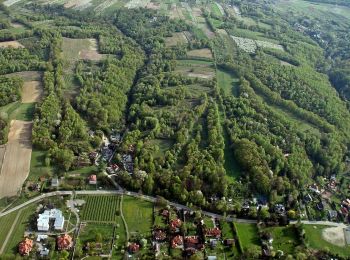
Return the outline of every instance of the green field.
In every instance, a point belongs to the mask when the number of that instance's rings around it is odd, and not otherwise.
[[[84,199],[86,201],[81,212],[81,218],[83,221],[100,222],[115,222],[118,215],[119,208],[120,198],[119,196],[111,195],[102,195],[98,196],[85,196]]]
[[[129,233],[137,233],[142,234],[147,236],[150,235],[153,221],[153,204],[150,202],[142,200],[127,196],[123,196],[123,214],[128,225]]]
[[[34,149],[33,149],[31,157],[30,172],[28,179],[30,181],[38,181],[38,179],[42,176],[48,176],[53,173],[53,168],[45,165],[45,159],[48,154],[48,152],[46,151],[42,151]]]
[[[260,239],[258,234],[258,230],[255,224],[235,223],[236,230],[239,241],[242,246],[243,250],[246,250],[252,246],[257,245],[255,246],[260,246]]]
[[[16,227],[12,233],[4,252],[7,253],[17,253],[17,248],[18,244],[23,240],[25,230],[29,227],[30,220],[32,216],[33,218],[37,205],[35,204],[22,209],[17,222]]]
[[[337,246],[330,243],[322,239],[322,230],[328,227],[329,226],[317,225],[304,225],[305,235],[306,241],[309,245],[312,248],[320,250],[329,249],[329,251],[340,256],[348,259],[350,256],[350,246],[342,247]]]
[[[31,121],[33,118],[33,116],[35,108],[35,103],[27,103],[23,104],[19,102],[14,102],[0,108],[0,112],[3,112],[7,114],[10,120],[16,120]]]
[[[222,89],[223,89],[226,94],[232,94],[236,96],[238,96],[238,91],[237,87],[239,86],[239,79],[232,73],[230,73],[221,69],[217,69],[217,76],[218,86]]]
[[[266,228],[266,230],[270,232],[272,234],[273,240],[273,246],[275,250],[281,250],[286,254],[293,254],[294,252],[295,247],[297,247],[300,243],[298,240],[298,236],[297,231],[294,225],[289,225],[291,226],[281,227],[276,227]]]
[[[18,211],[11,213],[5,216],[0,218],[0,225],[1,229],[0,234],[0,249],[3,245],[3,243],[11,228],[18,212]]]

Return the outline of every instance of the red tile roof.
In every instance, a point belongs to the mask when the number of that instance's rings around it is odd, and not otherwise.
[[[89,177],[89,181],[96,181],[97,180],[97,176],[96,175],[92,175]]]
[[[175,220],[171,220],[170,223],[170,228],[173,230],[177,230],[175,229],[181,227],[181,223],[182,223],[180,219],[173,219]]]
[[[206,236],[213,237],[217,237],[217,238],[221,236],[221,230],[219,228],[215,227],[216,228],[210,228],[206,230]]]
[[[176,248],[178,246],[183,245],[183,237],[179,235],[176,236],[172,239],[171,244],[172,248]]]
[[[140,245],[136,243],[131,243],[128,247],[128,251],[134,253],[138,251],[139,251],[140,247]]]
[[[19,253],[23,256],[25,255],[29,255],[29,254],[31,251],[33,247],[33,240],[29,239],[30,238],[26,238],[21,242],[19,243],[18,248]]]
[[[65,235],[62,235],[58,237],[57,238],[57,244],[58,250],[65,250],[71,248],[73,243],[72,242],[72,237],[67,234],[63,234]]]

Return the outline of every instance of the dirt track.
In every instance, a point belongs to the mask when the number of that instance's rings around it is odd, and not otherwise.
[[[24,83],[22,93],[22,103],[31,103],[40,101],[42,94],[43,88],[42,90],[41,82],[39,81],[27,81],[25,82]]]
[[[0,179],[0,198],[8,196],[15,196],[21,188],[23,184],[29,173],[32,148],[31,138],[32,134],[32,122],[21,121],[17,120],[11,121],[11,125],[5,152],[1,168]]]

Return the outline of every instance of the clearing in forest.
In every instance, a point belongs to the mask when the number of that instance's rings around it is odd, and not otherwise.
[[[17,195],[29,173],[32,148],[31,138],[32,134],[32,122],[23,121],[17,120],[12,120],[8,137],[8,143],[6,144],[1,167],[0,176],[0,198],[5,197],[9,197]]]
[[[174,34],[170,37],[165,38],[165,43],[167,47],[170,47],[175,46],[179,44],[181,45],[183,44],[187,44],[188,42],[187,38],[184,32],[175,32],[177,33],[172,33]]]
[[[212,63],[212,62],[203,61],[199,60],[178,60],[177,63],[176,72],[177,72],[188,77],[200,78],[205,79],[211,79],[215,77],[215,69]]]
[[[78,10],[82,10],[87,8],[91,6],[92,5],[91,0],[68,0],[64,5],[65,8],[73,8]]]
[[[17,41],[8,41],[4,42],[0,42],[0,48],[25,48],[22,44]]]
[[[69,60],[73,61],[81,59],[84,60],[89,60],[98,61],[102,59],[105,56],[99,53],[98,52],[97,40],[92,38],[86,39],[77,39],[65,38],[64,36],[63,41],[62,48],[64,57]]]
[[[202,49],[198,49],[192,50],[187,52],[187,56],[189,57],[202,58],[211,59],[213,58],[211,50],[208,48],[204,48]]]

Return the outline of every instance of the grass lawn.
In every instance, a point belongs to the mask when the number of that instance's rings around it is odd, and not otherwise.
[[[48,166],[45,165],[45,159],[47,155],[48,151],[42,151],[34,149],[33,149],[31,157],[30,172],[28,179],[30,181],[38,181],[39,177],[43,176],[47,176],[47,175],[52,173],[53,170],[52,167]]]
[[[173,140],[167,139],[153,139],[155,140],[151,140],[150,143],[151,145],[155,145],[159,147],[159,148],[156,152],[155,150],[153,156],[156,158],[164,157],[165,152],[169,150],[170,150],[174,143]]]
[[[247,250],[249,248],[254,245],[260,246],[260,239],[258,235],[258,230],[255,224],[235,223],[237,234],[239,240],[242,246],[243,250]]]
[[[217,72],[217,78],[219,87],[224,90],[226,94],[232,94],[236,96],[238,96],[238,91],[237,87],[239,86],[239,79],[233,74],[221,69],[218,69]]]
[[[224,165],[228,179],[230,180],[239,178],[241,174],[241,170],[234,156],[234,152],[232,147],[231,146],[231,142],[229,138],[229,136],[226,130],[227,129],[223,129],[224,135],[225,144],[224,153],[224,157],[225,161]]]
[[[25,230],[29,227],[30,223],[30,219],[33,215],[37,206],[36,204],[30,206],[23,209],[22,210],[16,224],[16,228],[15,229],[11,235],[10,239],[9,239],[4,252],[7,253],[12,253],[16,254],[17,252],[17,247],[19,243],[23,240]]]
[[[211,10],[214,15],[218,17],[221,17],[222,15],[222,14],[217,4],[216,3],[212,3],[211,6]]]
[[[322,230],[328,227],[329,226],[319,225],[304,225],[306,240],[311,248],[322,250],[326,248],[328,248],[332,253],[337,254],[342,257],[348,259],[350,256],[350,246],[342,247],[337,246],[330,243],[322,239]]]
[[[153,204],[150,202],[142,200],[127,196],[124,196],[123,203],[123,214],[127,223],[130,235],[134,233],[139,233],[148,236],[151,234],[151,230],[153,219]]]
[[[289,225],[291,226],[281,227],[274,227],[266,228],[267,231],[271,232],[273,239],[273,246],[275,250],[281,250],[286,254],[293,254],[294,252],[295,247],[296,247],[300,244],[297,236],[297,232],[295,226],[293,225]]]
[[[0,225],[1,229],[0,236],[0,249],[3,245],[3,243],[11,228],[18,212],[18,210],[0,218]]]
[[[14,102],[0,108],[0,112],[3,112],[7,114],[11,121],[12,120],[16,120],[31,121],[33,118],[35,107],[35,103],[25,103],[23,104],[19,102]]]

